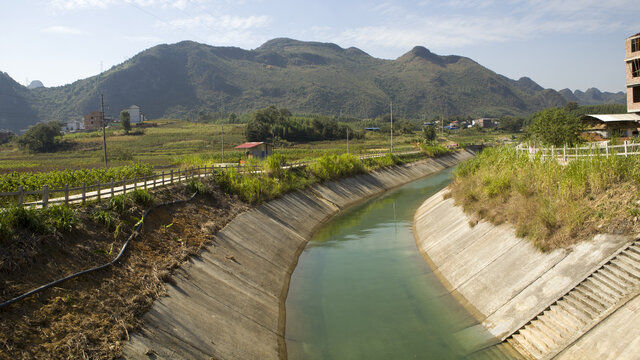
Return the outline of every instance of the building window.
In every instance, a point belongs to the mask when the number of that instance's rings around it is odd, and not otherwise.
[[[631,40],[631,52],[633,52],[640,51],[640,37],[639,37]]]
[[[640,103],[640,87],[633,87],[633,103]]]
[[[640,59],[633,59],[631,62],[631,71],[632,77],[639,77],[640,75]]]

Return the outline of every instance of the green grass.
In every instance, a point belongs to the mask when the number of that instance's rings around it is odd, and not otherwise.
[[[5,241],[11,237],[15,232],[23,229],[38,234],[43,234],[59,232],[71,232],[79,223],[75,210],[61,204],[39,209],[31,207],[9,207],[0,209],[0,241]]]
[[[530,159],[524,154],[518,154],[512,147],[488,148],[475,158],[459,165],[455,173],[452,191],[456,203],[461,204],[467,212],[497,224],[505,222],[513,224],[517,235],[528,238],[540,249],[545,251],[568,246],[578,241],[587,239],[598,231],[629,232],[637,231],[634,218],[639,209],[637,202],[640,198],[640,158],[616,156],[608,157],[596,157],[589,160],[576,160],[564,165],[552,160]]]

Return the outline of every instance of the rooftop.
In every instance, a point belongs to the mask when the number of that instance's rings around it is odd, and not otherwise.
[[[262,144],[264,144],[264,142],[247,142],[234,147],[236,149],[246,149],[253,148]]]

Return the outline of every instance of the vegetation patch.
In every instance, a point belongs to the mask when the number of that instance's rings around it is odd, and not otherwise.
[[[454,181],[451,187],[456,204],[463,206],[465,212],[476,218],[483,218],[495,224],[510,223],[516,228],[516,235],[530,239],[536,247],[543,251],[549,251],[558,248],[565,248],[575,243],[588,239],[597,233],[609,233],[628,234],[640,231],[640,158],[616,156],[592,158],[588,160],[574,160],[564,166],[553,160],[543,160],[539,157],[533,159],[508,147],[487,148],[473,159],[459,165],[454,174]]]

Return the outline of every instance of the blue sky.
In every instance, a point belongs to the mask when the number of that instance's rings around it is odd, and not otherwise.
[[[216,46],[235,46],[252,50],[271,38],[286,37],[309,41],[333,42],[345,48],[355,46],[376,57],[390,59],[397,58],[418,44],[440,55],[454,54],[469,57],[496,72],[514,79],[527,75],[545,88],[583,90],[594,86],[604,91],[624,91],[624,39],[640,31],[640,8],[636,0],[569,0],[555,1],[533,0],[440,0],[392,1],[330,0],[318,1],[264,0],[22,0],[0,0],[0,69],[21,83],[37,79],[47,86],[58,86],[94,75],[126,60],[141,51],[158,44],[192,40]]]

